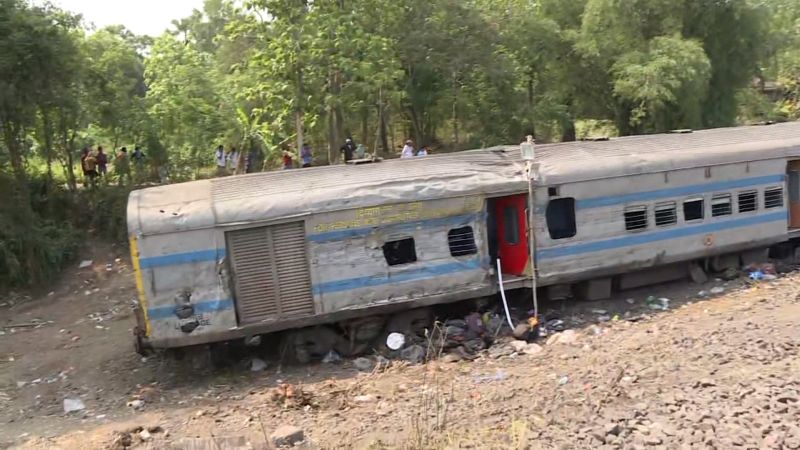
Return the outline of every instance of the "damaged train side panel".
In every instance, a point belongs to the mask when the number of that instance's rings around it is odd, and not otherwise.
[[[438,302],[466,298],[470,293],[491,288],[489,257],[487,253],[486,206],[481,195],[321,213],[275,222],[217,227],[163,234],[134,236],[138,250],[135,257],[144,298],[140,303],[146,308],[146,339],[153,346],[173,346],[216,341],[328,321],[337,313],[431,298]]]

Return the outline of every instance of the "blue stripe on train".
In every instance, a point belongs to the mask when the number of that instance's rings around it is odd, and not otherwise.
[[[676,187],[657,190],[611,196],[600,197],[576,200],[576,209],[585,209],[609,206],[613,205],[630,203],[639,201],[644,202],[666,198],[711,193],[715,191],[722,191],[773,183],[783,183],[785,179],[785,175],[769,175],[763,176],[716,182]]]
[[[408,231],[412,231],[418,227],[430,228],[441,226],[449,226],[453,227],[457,226],[466,225],[481,219],[486,214],[480,213],[467,214],[438,218],[420,220],[407,222],[379,225],[372,227],[366,227],[331,231],[308,235],[307,239],[312,242],[322,242],[337,241],[354,237],[365,236],[373,232],[376,228],[380,228],[381,232],[388,233]]]
[[[683,226],[658,232],[644,233],[609,239],[537,250],[537,260],[551,259],[609,250],[696,235],[779,221],[787,221],[789,212],[785,209],[778,212],[764,214],[690,226]]]
[[[389,274],[385,274],[325,282],[314,285],[312,290],[316,294],[326,294],[362,288],[380,286],[380,285],[428,279],[463,271],[481,269],[482,263],[480,259],[470,259],[472,260],[454,262],[409,269],[397,273]]]
[[[232,299],[218,299],[216,300],[211,300],[198,302],[193,304],[195,314],[201,314],[217,312],[234,308],[234,303]],[[171,318],[177,318],[174,311],[176,306],[170,305],[168,306],[163,306],[148,308],[148,319],[155,320]]]
[[[140,259],[140,267],[143,269],[173,265],[200,262],[217,261],[225,256],[226,251],[223,247],[218,249],[212,249],[189,252],[170,254],[160,256],[150,257]]]

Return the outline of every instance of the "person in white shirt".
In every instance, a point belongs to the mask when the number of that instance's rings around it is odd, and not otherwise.
[[[226,156],[223,145],[219,145],[215,152],[216,170],[216,176],[223,176],[227,174],[226,169]]]
[[[231,148],[233,149],[228,153],[228,157],[227,159],[229,172],[232,174],[236,171],[238,165],[239,159],[239,152],[235,148]]]
[[[411,140],[407,140],[404,147],[403,147],[401,155],[401,158],[410,158],[414,157],[414,150],[413,143]]]
[[[417,157],[426,156],[428,155],[427,147],[425,146],[421,146],[416,155]]]

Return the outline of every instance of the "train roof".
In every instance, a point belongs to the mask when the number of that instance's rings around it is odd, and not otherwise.
[[[526,191],[525,168],[517,145],[427,156],[423,158],[393,159],[371,164],[326,166],[303,169],[275,171],[152,187],[131,192],[128,206],[128,232],[139,234],[158,234],[227,225],[301,217],[315,212],[342,210],[369,206],[481,194],[494,195]],[[548,185],[757,160],[800,156],[800,122],[771,125],[715,129],[686,133],[634,136],[605,140],[536,145],[536,159],[540,167],[540,183]]]

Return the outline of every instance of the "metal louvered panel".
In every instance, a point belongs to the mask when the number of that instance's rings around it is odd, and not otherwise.
[[[305,316],[315,314],[306,251],[305,234],[303,221],[234,231],[226,233],[231,266],[235,282],[236,304],[241,325]]]

